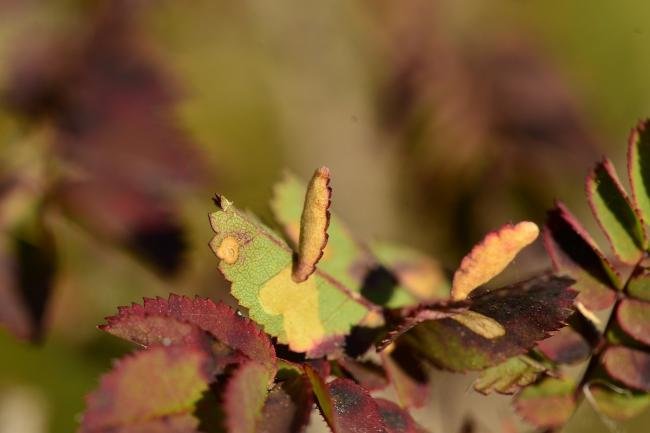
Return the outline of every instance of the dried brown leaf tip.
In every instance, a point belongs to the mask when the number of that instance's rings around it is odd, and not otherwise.
[[[327,167],[322,167],[316,170],[309,183],[305,198],[303,210],[301,217],[299,243],[297,255],[294,266],[292,277],[297,282],[304,282],[315,270],[316,265],[322,256],[328,239],[327,229],[329,225],[330,216],[329,209],[331,199],[330,172]]]
[[[498,230],[490,233],[464,257],[459,268],[454,275],[452,289],[452,298],[458,300],[464,299],[476,288],[484,284],[497,275],[510,263],[521,250],[532,243],[539,236],[539,229],[536,224],[526,221],[515,224],[506,224]]]

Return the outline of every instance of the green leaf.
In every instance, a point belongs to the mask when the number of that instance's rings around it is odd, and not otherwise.
[[[606,349],[602,357],[601,361],[607,372],[611,377],[619,381],[628,387],[637,390],[646,392],[650,391],[650,354],[643,351],[621,346],[614,346]]]
[[[474,389],[477,391],[487,395],[495,391],[502,394],[513,394],[521,388],[531,384],[536,381],[540,374],[547,370],[545,366],[525,355],[515,357],[511,358],[502,363],[483,371],[474,383]]]
[[[569,418],[573,414],[576,404],[574,396],[575,384],[572,380],[566,379],[546,378],[540,382],[524,388],[522,392],[518,394],[514,401],[514,406],[517,412],[521,416],[527,421],[540,428],[556,428],[562,426]]]
[[[643,218],[646,222],[650,222],[650,129],[648,128],[649,120],[640,121],[636,128],[632,130],[628,143],[628,175],[634,200]]]
[[[263,411],[274,375],[262,364],[252,361],[243,364],[235,371],[226,385],[223,396],[223,408],[225,416],[225,423],[229,432],[234,433],[257,433],[263,418]]]
[[[350,291],[333,278],[319,269],[313,276],[303,283],[296,283],[292,277],[292,252],[285,242],[267,228],[251,219],[221,199],[216,201],[222,207],[210,216],[211,225],[216,234],[209,245],[220,260],[219,269],[232,284],[231,292],[241,305],[248,308],[250,317],[265,328],[266,332],[278,338],[278,342],[288,344],[292,351],[305,352],[310,356],[319,357],[333,349],[350,331],[353,326],[357,325],[373,310],[373,306],[358,295]]]
[[[593,382],[585,386],[584,393],[588,400],[597,411],[613,419],[621,421],[633,418],[643,412],[650,407],[650,394],[635,392],[615,386],[605,382]]]
[[[632,276],[628,283],[626,288],[627,292],[630,296],[640,300],[650,301],[650,269],[643,268],[640,272]]]
[[[101,433],[128,431],[171,431],[190,432],[198,426],[198,421],[191,415],[197,402],[208,388],[211,377],[210,357],[205,351],[193,346],[158,346],[130,355],[116,363],[112,371],[101,378],[99,388],[88,395],[86,409],[81,424],[81,433]]]
[[[587,177],[586,187],[588,199],[593,213],[600,225],[617,257],[623,262],[632,264],[637,263],[642,256],[646,245],[645,231],[636,210],[632,205],[625,191],[618,178],[613,165],[608,159],[603,159]]]
[[[557,273],[568,276],[575,280],[573,287],[579,292],[577,300],[590,310],[601,310],[609,307],[615,302],[616,292],[612,290],[621,286],[620,277],[600,250],[588,233],[577,220],[562,203],[558,202],[554,208],[548,212],[547,219],[543,232],[544,245]]]

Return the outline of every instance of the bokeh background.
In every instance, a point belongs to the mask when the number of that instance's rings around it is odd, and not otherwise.
[[[84,397],[115,358],[131,349],[95,328],[120,305],[173,292],[230,300],[207,243],[212,235],[206,216],[212,209],[211,196],[217,191],[268,220],[272,184],[288,169],[306,178],[316,166],[327,165],[333,171],[334,207],[362,239],[383,239],[402,242],[432,254],[450,269],[485,232],[506,222],[527,219],[542,223],[555,197],[562,199],[593,228],[583,196],[583,179],[588,168],[606,152],[618,164],[624,160],[628,132],[638,119],[650,115],[650,3],[637,0],[602,1],[336,0],[318,2],[242,0],[147,1],[107,0],[0,0],[0,319],[6,326],[0,328],[0,433],[74,432]],[[424,413],[435,432],[457,432],[470,416],[477,431],[498,432],[515,422],[506,397],[479,397],[470,388],[472,378],[440,373],[433,383],[434,403]],[[646,431],[649,416],[623,426],[599,418],[588,405],[581,408],[565,430],[571,432]],[[534,246],[503,279],[519,278],[550,266],[540,245]]]

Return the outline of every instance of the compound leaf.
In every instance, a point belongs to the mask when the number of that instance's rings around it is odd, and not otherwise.
[[[250,317],[265,328],[266,332],[278,338],[279,342],[289,345],[290,349],[297,352],[307,352],[308,356],[319,357],[332,350],[350,331],[351,327],[358,324],[373,310],[373,306],[358,295],[350,291],[324,272],[317,270],[313,276],[303,283],[296,283],[292,277],[292,252],[285,242],[268,229],[237,210],[220,196],[216,202],[221,208],[210,216],[212,227],[216,234],[209,245],[220,260],[219,268],[227,279],[232,283],[231,292],[241,305],[248,308]]]
[[[648,392],[650,391],[650,355],[646,352],[621,346],[613,346],[606,349],[602,357],[602,363],[609,375],[632,389]]]
[[[529,422],[540,428],[554,428],[562,426],[569,418],[573,414],[576,404],[574,395],[575,383],[569,379],[547,378],[533,385],[527,386],[522,392],[518,394],[514,401],[514,406],[519,415]]]
[[[453,299],[460,300],[464,299],[476,288],[484,284],[503,271],[521,250],[533,242],[539,234],[538,226],[531,222],[525,221],[517,224],[506,224],[499,229],[486,235],[484,239],[472,249],[470,253],[463,258],[459,268],[454,275],[451,292]]]
[[[208,388],[211,377],[210,357],[205,351],[193,346],[179,346],[156,346],[144,351],[139,351],[117,362],[112,370],[101,378],[99,388],[87,396],[87,407],[82,419],[80,432],[85,433],[147,431],[167,431],[194,432],[199,422],[191,415],[197,402]]]
[[[603,159],[587,177],[586,188],[589,203],[593,213],[604,232],[613,250],[619,259],[626,263],[634,264],[642,257],[646,242],[644,229],[637,214],[617,176],[614,166],[608,159]]]
[[[546,224],[543,231],[544,244],[556,272],[570,277],[576,281],[573,286],[579,293],[577,300],[590,310],[600,310],[610,307],[614,302],[617,293],[612,289],[620,286],[620,278],[586,231],[564,205],[558,202],[554,208],[548,212]]]

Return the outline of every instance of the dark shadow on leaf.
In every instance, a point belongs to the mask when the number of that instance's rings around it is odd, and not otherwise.
[[[396,289],[398,283],[397,279],[388,269],[383,266],[379,265],[368,272],[364,278],[361,290],[361,295],[370,301],[378,305],[385,305],[391,298]]]

